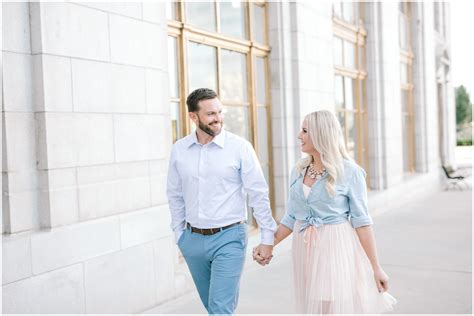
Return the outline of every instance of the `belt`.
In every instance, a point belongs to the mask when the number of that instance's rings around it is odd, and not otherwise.
[[[192,226],[188,223],[186,224],[187,228],[191,230],[192,232],[197,233],[204,235],[212,235],[217,233],[223,230],[227,229],[236,225],[243,224],[244,222],[245,221],[240,221],[223,227],[217,228],[211,228],[205,229],[197,228]]]

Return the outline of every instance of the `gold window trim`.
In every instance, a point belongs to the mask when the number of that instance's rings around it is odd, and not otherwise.
[[[208,45],[217,48],[217,92],[220,96],[221,86],[221,80],[220,76],[221,68],[221,48],[246,54],[247,68],[247,102],[235,102],[222,100],[226,106],[244,106],[249,108],[249,128],[250,140],[258,155],[259,151],[257,137],[257,107],[266,107],[267,125],[268,162],[262,165],[268,165],[270,200],[273,212],[275,211],[272,139],[272,125],[271,108],[272,104],[270,88],[269,56],[271,49],[268,43],[268,4],[264,1],[242,2],[245,7],[246,40],[219,34],[220,28],[219,8],[218,3],[214,1],[216,16],[216,32],[204,30],[187,23],[185,16],[185,3],[181,1],[171,4],[176,6],[176,20],[168,20],[168,35],[177,38],[177,55],[180,98],[171,98],[171,101],[180,102],[181,135],[188,135],[191,131],[191,124],[187,114],[186,97],[189,93],[187,68],[187,45],[189,41]],[[254,88],[256,80],[255,67],[257,57],[264,59],[264,75],[266,79],[265,94],[266,104],[257,104],[257,96]],[[260,43],[253,40],[253,17],[254,5],[264,8],[264,37],[265,43]]]
[[[358,163],[362,163],[368,175],[370,175],[368,148],[367,107],[367,98],[365,89],[366,85],[367,72],[360,63],[361,57],[365,60],[365,48],[367,32],[364,26],[364,3],[359,3],[358,11],[359,15],[355,24],[350,23],[335,15],[333,17],[333,35],[355,45],[355,68],[351,68],[338,65],[334,65],[334,70],[335,76],[347,77],[355,80],[355,84],[352,89],[356,89],[354,104],[354,109],[350,110],[344,109],[336,109],[336,112],[343,113],[349,113],[354,114],[354,121],[357,138],[363,142],[363,146],[355,145],[355,157]],[[347,147],[348,143],[348,131],[347,120],[345,120],[345,133],[344,137]],[[370,188],[370,176],[367,176],[367,184]]]
[[[407,139],[403,139],[402,141],[407,141],[408,153],[403,152],[403,155],[407,154],[408,162],[408,170],[403,170],[409,173],[415,173],[415,126],[414,128],[415,120],[413,96],[414,92],[413,75],[413,63],[415,57],[412,46],[412,26],[411,3],[407,2],[401,2],[403,11],[399,10],[399,14],[404,14],[408,22],[407,35],[408,49],[400,48],[400,62],[404,64],[407,68],[407,83],[401,82],[401,90],[406,91],[407,95],[407,106],[406,112],[402,109],[401,115],[407,118],[409,126],[408,125]]]

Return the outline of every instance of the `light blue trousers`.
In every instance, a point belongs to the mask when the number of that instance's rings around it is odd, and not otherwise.
[[[239,224],[212,235],[205,235],[194,233],[189,229],[186,229],[178,241],[178,245],[187,263],[202,302],[209,314],[233,314],[237,306],[241,276],[245,260],[247,241],[247,224]]]

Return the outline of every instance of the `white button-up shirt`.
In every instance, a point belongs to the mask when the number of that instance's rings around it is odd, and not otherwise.
[[[169,165],[167,184],[167,193],[172,221],[171,225],[177,242],[185,228],[186,222],[197,228],[217,228],[226,226],[246,219],[247,213],[246,193],[248,197],[248,204],[253,210],[254,216],[261,230],[262,244],[273,245],[274,241],[274,233],[277,227],[276,223],[272,217],[268,194],[268,187],[256,154],[251,144],[243,138],[223,130],[212,141],[204,145],[198,143],[197,136],[195,132],[179,140],[173,145]]]

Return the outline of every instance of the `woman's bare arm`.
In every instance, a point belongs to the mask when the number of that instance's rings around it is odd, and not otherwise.
[[[388,290],[388,282],[389,278],[387,274],[383,270],[379,263],[376,248],[376,244],[375,237],[373,231],[372,226],[368,225],[369,226],[363,226],[356,229],[357,234],[361,244],[370,262],[374,272],[374,277],[378,288],[380,292]]]
[[[274,246],[275,246],[287,237],[292,234],[292,230],[282,224],[281,223],[278,227],[277,231],[275,233],[275,237]]]

